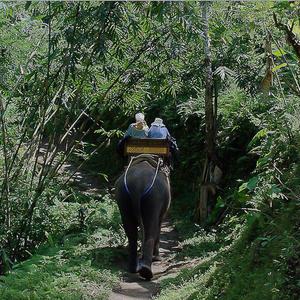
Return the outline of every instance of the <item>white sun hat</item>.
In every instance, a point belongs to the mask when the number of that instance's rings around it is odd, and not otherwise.
[[[163,124],[163,120],[160,118],[155,118],[154,122],[152,123],[151,124],[151,125],[160,126],[166,126]]]
[[[142,113],[137,113],[135,116],[136,123],[137,122],[143,122],[144,120],[144,114]]]

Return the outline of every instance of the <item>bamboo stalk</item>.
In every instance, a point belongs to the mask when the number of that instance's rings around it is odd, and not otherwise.
[[[10,227],[10,210],[9,195],[9,191],[8,170],[8,165],[9,165],[8,161],[7,140],[5,117],[4,114],[1,119],[1,128],[3,144],[4,164],[4,181],[3,181],[1,194],[0,203],[0,205],[4,198],[6,201],[6,223],[8,230]],[[1,112],[4,110],[4,104],[3,99],[1,96],[0,102]]]

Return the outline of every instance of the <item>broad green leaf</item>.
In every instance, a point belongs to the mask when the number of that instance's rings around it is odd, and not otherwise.
[[[294,22],[293,31],[293,32],[296,36],[298,40],[300,37],[300,24],[299,20],[298,20]],[[292,23],[292,22],[290,21],[289,23],[291,27]]]
[[[45,236],[47,237],[50,247],[55,247],[55,244],[53,239],[51,235],[52,234],[50,234],[47,232],[45,232]]]
[[[267,128],[265,128],[261,130],[255,135],[256,138],[260,138],[266,135],[267,131]]]
[[[250,179],[247,184],[247,188],[251,191],[255,189],[253,188],[255,188],[258,181],[258,177],[254,177]]]
[[[281,191],[282,190],[275,185],[273,185],[270,190],[269,193],[269,194],[276,193],[280,193]]]
[[[283,67],[287,66],[287,63],[283,63],[273,68],[272,71],[275,71]]]
[[[256,134],[252,139],[248,145],[248,147],[249,147],[256,142],[261,138],[265,136],[267,133],[267,128],[264,128],[262,129],[258,132]]]
[[[226,206],[225,205],[225,201],[221,198],[223,197],[218,196],[217,201],[216,207],[219,208]]]

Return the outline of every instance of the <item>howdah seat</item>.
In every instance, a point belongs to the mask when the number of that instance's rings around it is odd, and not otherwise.
[[[157,155],[163,158],[167,158],[170,156],[169,141],[166,139],[136,138],[129,138],[131,139],[126,140],[125,144],[124,151],[125,156],[134,156],[142,154],[150,154]]]

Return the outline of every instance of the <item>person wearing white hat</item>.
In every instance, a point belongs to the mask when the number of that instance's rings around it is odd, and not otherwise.
[[[125,133],[125,137],[132,136],[130,137],[139,138],[147,138],[148,136],[149,127],[148,127],[146,122],[144,118],[144,114],[140,113],[135,114],[135,118],[136,122],[131,124],[130,124],[126,132]]]
[[[153,123],[151,123],[150,131],[149,129],[148,136],[150,138],[156,138],[165,139],[171,136],[169,132],[165,125],[163,124],[163,120],[160,118],[155,118],[155,119]]]
[[[171,136],[167,128],[163,123],[163,120],[160,118],[155,118],[154,122],[152,123],[148,133],[148,137],[151,138],[163,139],[167,139],[168,141],[170,151],[173,157],[175,157],[177,152],[179,151],[177,144],[176,139]],[[166,162],[170,169],[170,170],[174,170],[171,164],[170,158],[166,158]]]

